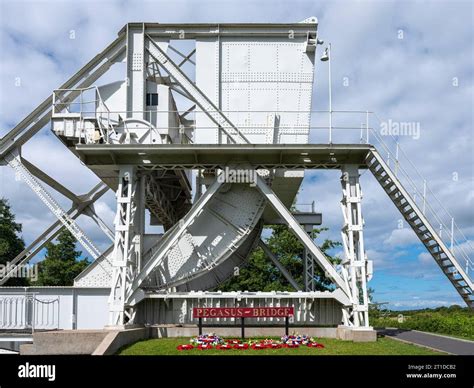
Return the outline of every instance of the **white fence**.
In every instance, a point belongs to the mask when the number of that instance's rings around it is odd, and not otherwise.
[[[48,298],[43,298],[31,293],[18,294],[0,295],[0,330],[48,330],[57,329],[59,325],[59,315],[60,297]]]
[[[107,300],[111,289],[103,288],[44,287],[0,287],[0,331],[24,331],[66,329],[101,329],[107,324],[108,316],[108,307]]]

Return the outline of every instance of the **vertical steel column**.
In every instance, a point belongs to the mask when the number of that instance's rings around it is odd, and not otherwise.
[[[127,25],[127,108],[127,112],[126,116],[141,119],[146,119],[145,109],[146,87],[144,44],[145,44],[144,31],[144,24],[138,28]]]
[[[131,287],[133,281],[140,270],[143,247],[144,219],[144,182],[143,177],[137,174],[136,166],[121,166],[119,173],[119,180],[117,192],[117,211],[115,221],[115,236],[113,262],[112,286],[109,301],[109,325],[121,325],[134,322],[135,310],[125,307],[125,298]]]
[[[311,291],[315,291],[314,270],[314,261],[312,256],[310,252],[305,248],[304,249],[303,254],[304,276],[304,291],[310,292]]]
[[[344,225],[341,231],[345,256],[343,264],[345,271],[342,271],[351,291],[352,297],[352,311],[345,314],[350,320],[350,324],[356,327],[362,326],[369,327],[368,314],[367,273],[366,267],[367,261],[364,245],[363,232],[363,221],[361,209],[361,203],[362,195],[359,180],[358,165],[343,165],[342,170],[341,183],[342,187],[343,197],[341,201],[341,207],[344,218]]]
[[[314,259],[310,251],[304,246],[303,255],[304,277],[304,291],[310,292],[311,291],[316,291],[315,285],[316,285],[314,276],[315,266]],[[309,236],[311,232],[313,228],[312,225],[305,225],[304,229],[305,229]]]

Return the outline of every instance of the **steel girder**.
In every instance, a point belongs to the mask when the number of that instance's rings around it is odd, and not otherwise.
[[[248,140],[230,120],[224,114],[185,74],[152,39],[149,35],[145,34],[147,38],[145,44],[148,53],[183,89],[189,96],[203,111],[214,123],[218,125],[223,132],[228,136],[230,141],[234,143],[245,143],[249,144]]]
[[[65,227],[59,219],[51,225],[38,237],[13,259],[10,264],[16,266],[27,264],[33,257],[43,249],[46,244],[54,239],[61,231]],[[104,193],[108,191],[108,187],[101,182],[84,195],[78,196],[79,202],[75,201],[67,213],[73,220],[90,210],[95,214],[92,207],[94,202],[101,197]],[[14,268],[3,276],[0,280],[0,285],[4,285],[14,271]]]
[[[132,285],[140,270],[143,247],[144,221],[144,179],[133,166],[123,166],[119,173],[119,182],[117,192],[117,211],[115,221],[115,231],[114,254],[112,262],[112,276],[111,293],[109,299],[109,324],[113,326],[133,322],[136,310],[125,306],[126,298],[130,293]]]
[[[263,178],[257,175],[257,186],[258,188],[281,218],[285,220],[290,230],[294,233],[304,246],[313,256],[316,261],[326,273],[326,276],[330,278],[347,296],[351,295],[346,283],[333,266],[324,254],[308,235],[307,233],[268,185]]]
[[[77,240],[91,255],[95,260],[100,254],[100,252],[91,239],[89,239],[78,225],[51,195],[26,167],[21,160],[18,150],[15,150],[8,153],[5,158],[8,164],[27,184],[38,196],[42,201],[63,224]]]
[[[20,147],[43,128],[49,121],[51,117],[52,107],[52,95],[50,95],[27,116],[0,140],[0,161],[4,158],[10,150]],[[118,60],[125,51],[125,40],[122,34],[100,53],[97,55],[58,89],[76,89],[89,87],[109,69],[112,64]],[[72,100],[75,95],[72,92],[64,95],[63,101]]]
[[[126,305],[134,306],[144,297],[144,293],[140,288],[141,285],[152,272],[157,265],[164,256],[172,247],[206,205],[217,191],[218,191],[222,184],[217,179],[195,203],[188,213],[172,228],[173,232],[169,231],[169,237],[161,244],[156,252],[149,252],[152,256],[140,270],[138,274],[133,280],[133,282],[130,286],[128,295],[126,297]]]
[[[145,201],[148,209],[162,222],[165,229],[168,229],[178,221],[178,216],[168,197],[162,189],[159,184],[151,174],[147,174],[145,177]]]
[[[105,185],[99,184],[90,192],[84,196],[76,196],[69,190],[32,164],[20,156],[21,146],[42,129],[50,121],[52,109],[51,103],[52,95],[47,98],[0,140],[0,163],[10,165],[25,181],[50,209],[59,220],[44,231],[40,236],[13,260],[13,264],[25,264],[59,233],[62,227],[67,227],[91,255],[95,259],[100,253],[89,238],[83,233],[74,221],[81,214],[89,215],[110,238],[112,233],[106,224],[98,217],[93,208],[93,203],[108,190]],[[78,89],[90,86],[108,70],[113,63],[120,59],[125,51],[125,40],[122,33],[118,38],[97,55],[59,88],[62,89]],[[36,178],[40,179],[63,195],[72,200],[73,206],[68,211],[64,211],[56,202]],[[72,101],[78,92],[70,92],[64,94],[61,101]],[[8,275],[0,280],[0,284],[4,283],[7,279]]]
[[[112,241],[114,240],[114,236],[113,232],[109,227],[97,214],[94,208],[93,203],[108,190],[107,186],[104,183],[100,182],[88,193],[83,195],[76,195],[71,191],[27,160],[25,158],[21,157],[22,162],[29,172],[61,194],[69,199],[80,208],[83,209],[82,213],[88,216],[97,224],[107,237]],[[96,193],[100,193],[100,195],[96,197]],[[95,198],[92,201],[91,198]]]
[[[344,267],[343,276],[345,281],[349,286],[352,308],[346,308],[343,314],[345,325],[358,327],[362,326],[369,327],[368,307],[367,280],[367,274],[366,269],[367,263],[367,259],[364,246],[363,229],[364,222],[362,215],[361,206],[362,192],[360,187],[358,165],[347,165],[342,168],[341,184],[343,195],[341,202],[341,207],[344,220],[344,224],[341,232],[345,258],[342,264]]]

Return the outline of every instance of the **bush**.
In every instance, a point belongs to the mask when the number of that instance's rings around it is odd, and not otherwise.
[[[416,314],[405,316],[405,321],[401,323],[397,321],[396,316],[385,318],[373,318],[370,325],[377,327],[395,327],[403,329],[410,329],[436,333],[459,336],[467,338],[474,339],[474,314],[454,309],[451,310],[447,309],[443,311],[429,312],[421,312]]]

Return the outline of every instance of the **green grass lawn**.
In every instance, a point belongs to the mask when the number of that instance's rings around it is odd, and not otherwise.
[[[191,355],[242,355],[246,356],[259,355],[370,355],[437,355],[444,354],[414,345],[405,343],[384,337],[385,338],[378,338],[377,342],[359,343],[334,339],[323,339],[317,340],[325,346],[325,348],[309,348],[305,346],[301,346],[296,349],[288,349],[290,348],[257,350],[250,349],[246,350],[219,350],[215,349],[209,350],[203,350],[195,349],[184,351],[179,351],[175,348],[181,344],[189,344],[189,338],[175,338],[153,339],[140,341],[119,350],[118,354],[123,355],[180,355],[184,356]]]

